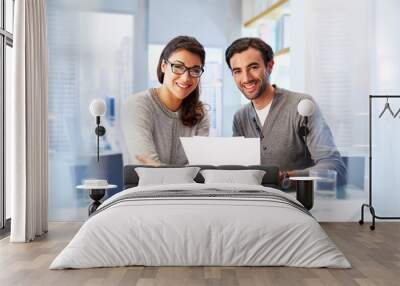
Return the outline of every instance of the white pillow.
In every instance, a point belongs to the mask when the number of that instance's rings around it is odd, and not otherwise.
[[[213,170],[203,170],[200,172],[204,178],[206,183],[233,183],[242,184],[257,185],[261,185],[263,177],[266,172],[262,170]]]
[[[154,168],[138,167],[134,169],[137,173],[139,178],[138,186],[154,185],[177,184],[191,183],[195,183],[193,179],[195,178],[200,169],[199,167],[194,167],[172,168]]]

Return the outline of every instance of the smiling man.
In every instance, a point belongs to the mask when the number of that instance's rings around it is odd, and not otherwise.
[[[235,113],[233,124],[233,136],[256,137],[260,138],[261,165],[274,165],[280,167],[282,179],[291,176],[297,176],[308,175],[309,171],[315,169],[327,169],[336,171],[339,185],[345,184],[346,178],[346,168],[337,149],[331,132],[314,100],[308,95],[294,92],[280,88],[270,83],[270,76],[274,68],[273,52],[270,46],[258,38],[240,38],[232,43],[226,51],[225,55],[227,63],[232,72],[233,77],[237,86],[242,93],[250,102]],[[297,106],[302,99],[309,99],[313,101],[315,106],[315,112],[310,116],[308,125],[309,131],[306,142],[300,131],[304,118],[297,113]]]

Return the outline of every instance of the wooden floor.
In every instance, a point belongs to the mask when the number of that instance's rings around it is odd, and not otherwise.
[[[312,269],[281,267],[131,267],[76,270],[48,270],[49,265],[54,258],[59,253],[80,227],[80,223],[52,223],[48,234],[32,243],[24,244],[10,244],[7,238],[0,241],[0,286],[13,285],[66,285],[70,286],[81,285],[165,285],[169,286],[188,285],[253,285],[257,286],[266,285],[371,285],[400,285],[400,222],[378,222],[376,230],[371,232],[367,225],[360,226],[356,223],[323,223],[322,226],[352,264],[353,268],[348,270],[334,269]]]

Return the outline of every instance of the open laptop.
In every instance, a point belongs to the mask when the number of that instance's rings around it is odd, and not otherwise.
[[[190,165],[260,165],[260,138],[229,137],[204,137],[196,136],[194,137],[181,137],[180,139],[184,150]]]

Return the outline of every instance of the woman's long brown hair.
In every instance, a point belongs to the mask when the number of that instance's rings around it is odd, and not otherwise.
[[[163,60],[168,60],[173,53],[178,50],[185,50],[190,52],[199,56],[203,67],[205,63],[205,52],[204,48],[194,37],[184,36],[179,36],[174,38],[166,45],[161,54],[159,60],[157,68],[157,76],[160,83],[162,84],[164,79],[164,74],[161,69],[161,67]],[[182,102],[180,109],[180,118],[183,124],[186,126],[192,127],[199,123],[204,116],[204,108],[203,103],[199,100],[200,94],[200,82],[195,90],[190,93]]]

